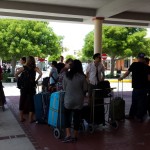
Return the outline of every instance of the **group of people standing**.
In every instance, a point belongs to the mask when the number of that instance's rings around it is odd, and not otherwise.
[[[84,75],[81,61],[77,60],[68,59],[65,63],[61,62],[57,64],[56,60],[52,62],[49,77],[50,75],[50,81],[49,79],[50,86],[56,86],[58,91],[64,90],[65,92],[64,105],[65,122],[66,134],[66,138],[62,141],[66,142],[71,141],[75,141],[77,140],[78,132],[80,124],[80,113],[83,106],[84,96],[85,91],[87,91],[87,87],[86,76]],[[25,121],[24,112],[25,109],[28,108],[29,114],[29,121],[30,123],[34,122],[34,96],[36,93],[36,84],[41,77],[42,77],[42,73],[38,67],[36,67],[34,57],[30,56],[25,60],[24,56],[20,61],[23,66],[16,71],[15,76],[18,80],[20,73],[21,75],[24,71],[28,70],[33,81],[35,81],[35,84],[32,84],[32,86],[26,90],[23,88],[20,89],[20,101],[19,105],[20,115],[20,121],[23,122]],[[70,120],[73,112],[74,133],[74,135],[75,136],[71,137],[71,130],[70,132],[71,124],[72,120]],[[57,71],[57,65],[59,66],[60,65],[60,67]],[[38,73],[37,79],[36,77],[36,73]],[[28,105],[27,107],[25,106]]]
[[[100,81],[104,80],[105,76],[104,72],[105,70],[104,66],[101,61],[101,57],[100,53],[98,53],[93,55],[93,57],[94,61],[87,67],[86,75],[84,74],[81,61],[76,59],[72,60],[71,58],[67,59],[65,63],[63,63],[63,56],[60,57],[61,62],[57,63],[56,61],[52,61],[51,66],[50,74],[49,75],[50,79],[49,82],[50,86],[56,86],[56,91],[65,91],[64,104],[64,118],[65,122],[66,136],[63,140],[63,142],[76,142],[78,137],[78,132],[80,125],[81,110],[82,110],[84,102],[85,93],[89,90],[89,97],[91,98],[92,93],[92,89],[96,88]],[[24,114],[24,110],[26,106],[27,105],[28,105],[29,117],[29,121],[31,124],[34,120],[34,96],[36,92],[36,84],[33,84],[33,86],[27,90],[21,89],[20,90],[20,101],[19,105],[20,115],[20,121],[23,122],[25,121]],[[32,78],[35,82],[36,83],[41,78],[42,74],[42,73],[37,66],[36,68],[34,57],[30,56],[26,58],[24,57],[20,59],[20,61],[23,66],[16,71],[15,76],[18,80],[19,75],[25,71],[27,69],[30,73]],[[75,134],[71,135],[71,127],[73,121],[74,131],[74,133]],[[38,73],[38,76],[36,80],[36,77],[36,73]],[[91,99],[90,98],[89,105],[91,101]],[[89,82],[89,87],[88,85]]]
[[[58,64],[56,61],[52,61],[51,68],[49,76],[50,78],[49,82],[50,86],[56,86],[56,91],[65,91],[64,104],[64,116],[65,122],[66,136],[63,140],[63,142],[76,142],[78,137],[78,132],[80,125],[80,121],[81,111],[83,107],[85,94],[88,90],[89,104],[91,106],[92,96],[92,90],[98,88],[101,81],[105,80],[105,68],[101,60],[101,53],[97,53],[93,55],[93,62],[88,64],[86,71],[86,75],[84,74],[81,61],[76,59],[74,60],[68,58],[64,64],[63,61],[63,56],[59,57],[62,59]],[[141,121],[142,121],[147,111],[147,96],[149,87],[150,75],[150,68],[145,62],[145,54],[141,52],[138,56],[138,62],[134,62],[129,68],[127,72],[118,80],[122,80],[132,72],[132,85],[133,89],[132,98],[132,103],[129,114],[130,119],[135,117]],[[20,112],[20,121],[24,122],[25,120],[23,113],[24,108],[26,100],[28,100],[29,106],[29,121],[31,124],[34,120],[34,96],[36,92],[36,84],[41,77],[42,77],[42,73],[38,67],[36,67],[35,61],[34,57],[30,56],[25,60],[21,59],[23,67],[19,68],[15,74],[16,79],[24,70],[28,70],[31,74],[32,78],[35,82],[31,88],[27,90],[20,89],[20,94],[21,92],[19,108]],[[74,135],[71,134],[71,129],[72,121],[74,128]],[[36,77],[36,73],[38,73],[37,79]],[[71,118],[72,115],[73,121]]]
[[[101,57],[100,53],[97,53],[93,55],[93,62],[89,64],[87,68],[86,75],[84,74],[81,61],[77,60],[74,60],[70,59],[66,60],[65,66],[62,68],[58,76],[57,88],[58,92],[60,90],[65,90],[64,105],[65,127],[66,129],[66,136],[63,140],[63,142],[76,142],[78,137],[78,131],[80,126],[81,120],[81,115],[84,102],[85,93],[88,91],[90,100],[89,101],[89,106],[91,102],[92,90],[92,89],[96,88],[99,82],[104,80],[105,76],[104,70],[105,72],[105,70],[104,66],[101,61]],[[71,125],[72,121],[71,117],[73,113],[73,119],[74,133],[75,134],[71,135]]]
[[[81,110],[83,106],[84,100],[84,94],[87,90],[87,86],[86,77],[84,74],[81,61],[76,59],[77,60],[72,60],[71,58],[67,59],[65,63],[63,65],[63,58],[61,55],[61,63],[60,61],[57,65],[56,61],[53,61],[52,63],[52,67],[49,75],[50,77],[50,86],[52,86],[55,84],[57,92],[58,91],[65,91],[64,104],[64,116],[66,132],[66,136],[63,140],[63,142],[73,142],[77,141],[79,126],[80,128],[80,120]],[[73,117],[74,133],[71,137],[71,129],[72,119]],[[55,81],[57,78],[57,84]]]

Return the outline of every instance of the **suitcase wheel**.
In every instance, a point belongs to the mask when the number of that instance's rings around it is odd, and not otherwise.
[[[81,131],[85,132],[86,130],[85,123],[84,125],[84,120],[82,120],[80,124],[80,131]]]
[[[95,130],[94,125],[90,124],[88,127],[89,132],[92,134],[94,131]]]
[[[119,126],[117,121],[115,121],[111,123],[111,125],[114,129],[118,129],[118,125]]]
[[[53,132],[55,138],[57,139],[61,138],[61,134],[59,129],[57,128],[55,128]]]

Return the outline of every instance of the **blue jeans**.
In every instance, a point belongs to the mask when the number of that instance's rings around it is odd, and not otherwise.
[[[132,103],[130,109],[129,116],[134,117],[136,117],[140,119],[143,119],[144,116],[147,112],[147,90],[145,89],[133,89],[132,94]]]

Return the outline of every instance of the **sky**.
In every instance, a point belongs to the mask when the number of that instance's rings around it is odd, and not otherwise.
[[[145,36],[150,38],[150,28],[147,28],[147,36]]]
[[[78,50],[82,49],[84,43],[84,39],[87,34],[94,29],[94,25],[81,24],[73,23],[56,22],[50,22],[50,27],[52,27],[54,32],[58,35],[64,36],[63,45],[63,47],[69,48],[69,50]]]
[[[63,45],[63,47],[65,47],[69,49],[70,51],[75,50],[81,50],[84,44],[84,39],[87,34],[91,31],[94,30],[94,25],[82,24],[72,23],[56,22],[50,22],[50,27],[52,27],[55,33],[58,35],[64,36]],[[147,35],[146,37],[150,37],[150,28],[148,29],[146,30],[148,30]]]

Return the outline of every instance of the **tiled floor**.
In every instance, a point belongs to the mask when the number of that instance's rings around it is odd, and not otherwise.
[[[65,144],[60,141],[62,140],[55,139],[53,135],[53,129],[47,125],[31,124],[30,125],[27,121],[24,123],[20,124],[23,129],[36,148],[36,149],[47,150],[60,150],[58,149],[65,150],[149,150],[150,148],[150,120],[148,117],[145,122],[141,123],[134,121],[124,120],[126,121],[119,122],[119,128],[115,129],[108,125],[104,128],[101,127],[98,129],[92,134],[88,132],[81,132],[79,136],[79,139],[77,143],[69,143]],[[8,96],[9,101],[8,102],[11,109],[16,117],[17,119],[18,117],[18,105],[19,97],[17,96]],[[124,92],[124,98],[126,101],[126,114],[129,110],[129,108],[131,101],[131,92]]]
[[[25,133],[20,126],[12,113],[8,107],[7,106],[5,111],[2,111],[1,107],[0,109],[0,150],[35,150],[34,146],[33,145]]]

